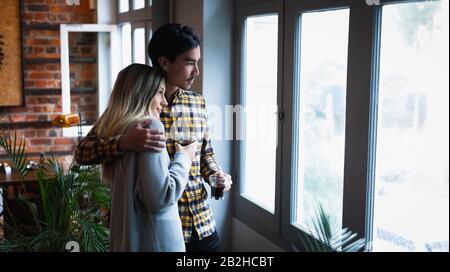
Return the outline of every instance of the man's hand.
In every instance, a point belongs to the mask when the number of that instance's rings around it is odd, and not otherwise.
[[[225,180],[224,185],[225,183],[225,187],[223,191],[224,193],[230,191],[233,183],[232,181],[232,177],[231,176],[227,174],[222,171],[218,171],[216,174],[216,176],[224,178]]]
[[[166,142],[165,132],[155,129],[151,129],[147,128],[150,124],[152,120],[145,120],[135,125],[127,131],[125,135],[123,135],[119,138],[118,147],[118,151],[126,151],[145,152],[143,151],[160,152],[166,148]]]

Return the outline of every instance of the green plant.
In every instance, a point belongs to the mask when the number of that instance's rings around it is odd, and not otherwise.
[[[349,252],[354,252],[361,251],[365,245],[365,238],[356,239],[357,235],[346,228],[337,230],[332,229],[330,221],[330,215],[327,214],[321,204],[319,204],[312,222],[312,227],[309,223],[309,227],[313,232],[315,234],[306,234],[299,237],[304,250],[310,252],[332,252],[336,251]]]
[[[0,133],[0,145],[6,152],[13,166],[19,174],[22,180],[25,178],[28,173],[27,164],[27,157],[25,153],[25,141],[22,137],[17,144],[17,136],[15,131],[12,139],[10,134]]]
[[[42,159],[36,172],[39,190],[39,198],[34,201],[25,198],[21,193],[16,200],[25,207],[30,220],[26,222],[17,218],[6,204],[5,211],[10,219],[4,226],[5,237],[0,238],[0,251],[24,251],[28,252],[51,251],[65,251],[65,245],[72,240],[78,243],[81,251],[108,251],[109,232],[104,212],[110,209],[111,198],[109,188],[102,183],[98,167],[93,166],[87,167],[79,167],[73,164],[66,174],[53,156],[50,159]],[[12,163],[13,168],[17,170],[23,179],[27,173],[25,147],[24,140],[20,141],[18,149],[15,147],[16,141],[16,133],[12,139],[3,133],[0,137],[0,143],[7,153]]]

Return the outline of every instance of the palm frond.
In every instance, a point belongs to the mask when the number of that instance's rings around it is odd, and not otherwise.
[[[85,250],[89,252],[89,251],[102,252],[106,252],[108,248],[108,243],[109,235],[107,229],[99,224],[95,224],[89,221],[81,221],[80,223],[85,239],[82,245]]]
[[[307,224],[314,233],[299,235],[299,239],[305,251],[314,252],[329,252],[333,251],[352,252],[357,252],[362,250],[365,245],[365,239],[361,238],[357,239],[358,235],[345,228],[341,230],[335,231],[332,230],[331,221],[331,217],[326,212],[322,205],[319,204],[311,223]]]

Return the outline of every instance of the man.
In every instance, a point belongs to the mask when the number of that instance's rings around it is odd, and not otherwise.
[[[154,130],[146,129],[147,123],[143,122],[128,130],[126,134],[106,139],[97,138],[95,128],[79,143],[75,156],[76,161],[81,164],[96,164],[117,158],[127,151],[142,152],[146,151],[159,152],[166,147],[171,159],[175,152],[175,140],[185,135],[198,140],[201,147],[192,164],[188,183],[178,204],[187,251],[210,252],[221,251],[221,246],[208,200],[207,193],[202,180],[208,181],[209,175],[216,174],[226,179],[224,192],[230,191],[232,182],[231,177],[223,173],[215,159],[208,132],[207,117],[204,98],[199,94],[189,90],[199,73],[198,62],[201,56],[200,47],[200,38],[191,28],[177,24],[167,24],[158,29],[154,34],[148,46],[148,52],[154,66],[165,72],[166,76],[166,98],[169,105],[162,110],[160,118],[165,127],[165,132]],[[164,134],[168,135],[166,144],[166,138]]]

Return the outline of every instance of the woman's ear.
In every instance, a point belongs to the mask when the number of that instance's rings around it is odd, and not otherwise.
[[[162,69],[163,71],[167,72],[168,70],[169,61],[166,57],[162,56],[158,58],[159,65]]]

